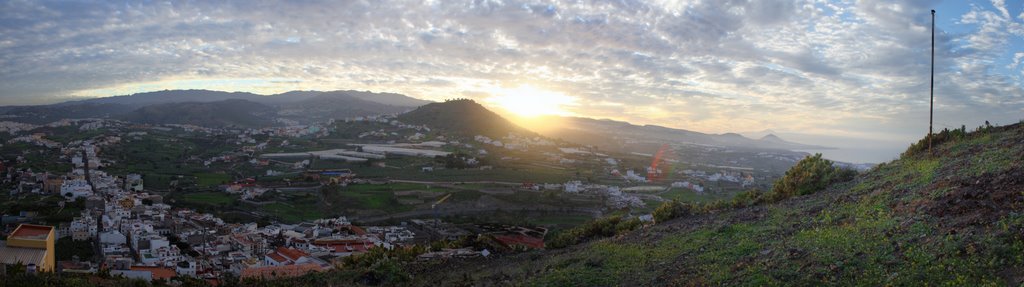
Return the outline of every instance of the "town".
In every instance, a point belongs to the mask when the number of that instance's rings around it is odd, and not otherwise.
[[[609,151],[532,134],[504,124],[484,129],[456,130],[432,127],[436,122],[405,123],[406,114],[384,114],[303,123],[281,118],[278,125],[259,128],[210,127],[188,124],[142,124],[116,119],[66,119],[39,125],[2,121],[0,127],[7,135],[1,147],[3,186],[9,187],[2,224],[8,240],[0,254],[25,254],[4,259],[7,265],[24,265],[29,272],[100,274],[163,283],[199,280],[212,284],[293,277],[343,267],[347,258],[376,250],[423,250],[415,253],[422,262],[500,255],[545,248],[549,235],[610,214],[652,222],[651,212],[665,201],[706,202],[725,199],[750,188],[766,188],[785,166],[796,162],[805,154],[778,150],[736,150],[724,147],[682,143],[664,144],[649,152]],[[477,108],[475,102],[460,100],[436,104],[446,108]],[[647,146],[646,142],[618,137],[632,145]],[[730,155],[708,160],[707,153]]]
[[[489,239],[490,249],[448,245],[421,253],[422,260],[491,256],[505,252],[543,248],[548,229],[573,225],[524,226],[499,222],[446,222],[438,213],[450,218],[462,212],[500,208],[577,214],[581,221],[619,210],[633,210],[634,215],[650,221],[649,211],[669,194],[687,193],[696,196],[715,191],[708,183],[724,182],[743,188],[754,184],[753,174],[724,169],[709,172],[686,169],[674,173],[682,180],[650,183],[646,177],[667,172],[646,167],[641,174],[625,166],[621,158],[545,139],[511,133],[499,139],[477,134],[466,142],[431,131],[427,126],[400,123],[394,116],[369,116],[315,124],[255,129],[222,129],[180,124],[140,125],[109,119],[66,120],[39,126],[0,121],[0,127],[14,136],[6,144],[20,146],[24,155],[3,162],[4,185],[11,187],[10,197],[33,196],[55,205],[40,207],[71,218],[65,222],[42,221],[38,211],[26,210],[4,215],[3,222],[9,242],[0,253],[47,254],[26,265],[29,270],[80,273],[107,272],[112,275],[158,282],[172,282],[183,276],[215,283],[230,277],[239,280],[288,277],[329,270],[342,263],[341,259],[377,248],[390,249],[457,241],[466,237]],[[257,207],[270,206],[259,201],[272,194],[311,192],[326,188],[347,189],[377,186],[400,190],[394,192],[404,213],[382,214],[378,211],[351,210],[357,225],[345,214],[314,213],[310,216],[273,217],[259,222],[219,218],[229,208],[211,212],[208,208],[190,209],[189,195],[207,195],[206,201],[230,198],[235,202],[252,202]],[[221,137],[225,152],[203,157],[184,155],[186,163],[206,169],[248,167],[250,174],[217,177],[223,180],[204,185],[202,177],[158,176],[150,171],[125,168],[133,159],[115,157],[129,144],[158,140],[177,141],[183,134]],[[474,183],[463,180],[439,182],[433,174],[470,171],[485,172],[527,160],[531,166],[560,170],[587,165],[602,179],[569,177],[553,183],[480,176],[479,188],[467,188]],[[332,132],[357,124],[371,124],[375,128],[352,137],[365,143],[348,143],[349,149],[284,152],[296,142],[331,138]],[[520,193],[551,194],[576,202],[570,210],[526,202],[500,201]],[[386,168],[394,162],[410,163],[411,178],[361,176],[356,171]],[[46,154],[62,163],[24,168],[34,154]],[[18,245],[20,238],[36,234],[46,245]],[[476,200],[450,199],[454,194],[478,194]],[[56,131],[57,127],[86,137],[69,137]],[[299,210],[282,210],[278,214],[295,213]],[[60,253],[72,249],[73,257]],[[649,156],[629,155],[640,160]],[[49,139],[62,138],[66,143]]]

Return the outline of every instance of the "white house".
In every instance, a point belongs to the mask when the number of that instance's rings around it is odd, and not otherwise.
[[[128,174],[125,181],[125,189],[129,191],[135,192],[139,192],[143,191],[143,180],[141,174]]]
[[[82,216],[74,218],[71,223],[68,231],[70,232],[73,240],[78,241],[84,241],[96,237],[98,230],[98,225],[96,220],[86,212],[83,212]]]
[[[108,245],[122,245],[127,243],[127,238],[123,234],[116,230],[109,230],[99,234],[99,240],[101,244]]]
[[[92,195],[92,188],[87,181],[80,179],[75,179],[73,180],[68,180],[63,182],[61,186],[61,195],[74,199],[87,197]]]

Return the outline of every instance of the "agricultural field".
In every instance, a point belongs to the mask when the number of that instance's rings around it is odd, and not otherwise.
[[[269,204],[263,205],[252,206],[253,208],[280,220],[287,223],[295,223],[313,220],[326,217],[324,212],[320,211],[319,204],[315,202],[303,202],[297,201],[293,203],[274,202]]]
[[[235,196],[222,192],[197,192],[195,193],[185,193],[178,196],[174,196],[174,198],[178,198],[183,203],[193,205],[206,205],[219,206],[231,204],[238,200]]]
[[[707,203],[722,200],[728,200],[735,196],[740,191],[722,191],[710,192],[706,191],[701,193],[685,188],[672,188],[669,190],[655,194],[666,200],[678,200],[683,202],[698,203]]]
[[[229,183],[233,178],[229,175],[221,173],[199,173],[195,174],[196,180],[197,185],[201,186],[206,187],[216,186]]]

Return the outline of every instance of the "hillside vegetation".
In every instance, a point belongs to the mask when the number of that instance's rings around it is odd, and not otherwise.
[[[845,171],[835,169],[816,156],[803,160],[769,192],[749,191],[730,201],[701,205],[683,205],[673,201],[659,208],[657,224],[642,226],[637,220],[611,216],[550,236],[546,250],[482,258],[417,262],[414,256],[426,250],[422,247],[386,251],[381,249],[345,260],[336,270],[289,279],[240,282],[247,286],[336,286],[359,285],[434,286],[658,286],[670,285],[785,286],[851,285],[870,286],[945,285],[991,286],[1020,285],[1024,278],[1024,123],[1001,127],[984,127],[969,133],[964,129],[940,132],[933,139],[933,148],[929,151],[926,139],[910,147],[901,158],[850,178]],[[48,276],[0,278],[0,283],[15,286],[69,286],[86,282],[74,276],[59,278]],[[92,283],[109,287],[146,283],[118,280]],[[828,181],[823,188],[809,188]],[[203,285],[192,280],[184,285]],[[448,245],[467,246],[450,241]],[[240,284],[226,281],[228,287]]]
[[[879,166],[846,182],[833,184],[817,192],[778,201],[739,208],[724,208],[682,217],[611,238],[593,241],[568,248],[521,254],[497,259],[482,259],[431,268],[415,275],[415,282],[424,285],[490,285],[564,286],[571,285],[605,286],[616,285],[818,285],[827,284],[876,286],[887,285],[1017,285],[1024,281],[1024,168],[1024,126],[1017,124],[1003,127],[984,127],[973,133],[947,131],[936,140],[933,152],[921,151],[921,145],[912,146],[902,158]]]

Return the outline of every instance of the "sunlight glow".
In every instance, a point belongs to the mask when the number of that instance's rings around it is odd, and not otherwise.
[[[570,115],[571,113],[565,110],[564,107],[575,104],[576,98],[557,92],[542,90],[528,85],[512,89],[499,89],[492,92],[490,97],[485,100],[489,104],[496,106],[518,116],[525,117],[534,117],[542,115]]]

